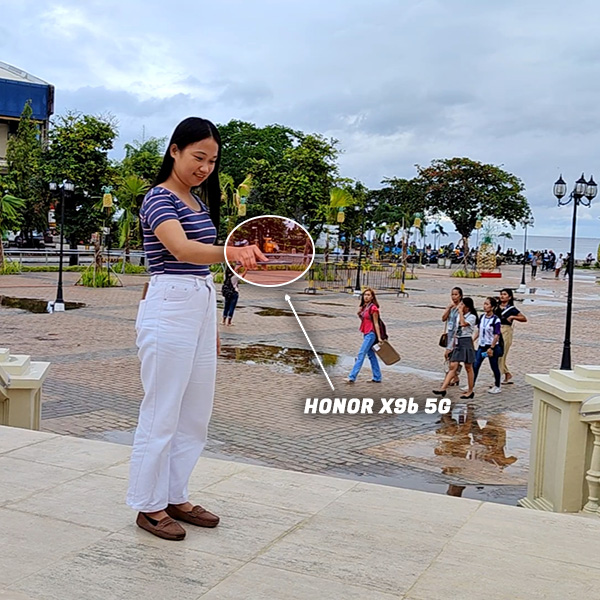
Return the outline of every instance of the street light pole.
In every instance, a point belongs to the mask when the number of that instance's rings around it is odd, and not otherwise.
[[[60,188],[61,209],[60,224],[60,240],[59,263],[59,274],[57,288],[57,294],[53,309],[54,312],[61,312],[65,310],[63,295],[63,256],[64,234],[64,212],[66,192],[72,192],[74,189],[74,184],[67,180],[64,180],[62,184],[59,185],[53,182],[49,184],[50,191],[55,192]]]
[[[522,277],[519,289],[518,291],[522,293],[526,292],[526,272],[527,250],[527,238],[528,226],[530,223],[529,219],[524,220],[524,246],[522,266]]]
[[[571,248],[569,262],[567,266],[569,279],[568,288],[565,333],[560,370],[571,370],[571,330],[572,310],[573,280],[575,256],[575,246],[577,211],[578,204],[589,207],[592,200],[597,194],[597,185],[592,177],[586,182],[583,173],[579,180],[576,181],[574,189],[565,201],[562,200],[566,193],[567,186],[561,175],[554,185],[554,193],[558,200],[559,206],[568,204],[573,200],[573,209],[571,239]]]
[[[364,243],[364,233],[366,212],[365,207],[362,208],[363,212],[361,226],[360,244],[358,260],[357,269],[357,273],[354,293],[352,294],[355,296],[360,296],[362,292],[361,287],[360,274],[361,276],[361,269],[362,255]]]

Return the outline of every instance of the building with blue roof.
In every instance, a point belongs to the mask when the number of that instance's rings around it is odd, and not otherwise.
[[[20,116],[27,101],[30,100],[33,111],[32,118],[39,123],[42,139],[47,137],[50,117],[54,111],[54,86],[20,69],[0,61],[0,172],[7,171],[6,152],[8,138],[17,131]]]

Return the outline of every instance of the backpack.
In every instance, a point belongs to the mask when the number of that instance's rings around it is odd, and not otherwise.
[[[387,340],[388,338],[387,329],[385,324],[381,318],[380,314],[378,319],[380,332],[382,341],[383,340]],[[371,312],[370,316],[373,323],[374,324],[373,316],[373,312]]]
[[[226,277],[224,282],[222,285],[221,291],[222,295],[226,298],[234,294],[235,293],[235,289],[231,280],[231,277]]]

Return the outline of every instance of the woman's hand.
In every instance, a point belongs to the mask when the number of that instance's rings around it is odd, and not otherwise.
[[[488,356],[488,357],[492,357],[494,353],[494,352],[493,348],[490,347],[486,352]]]
[[[256,245],[248,245],[250,246],[238,247],[228,247],[227,250],[228,255],[234,260],[240,263],[245,269],[257,269],[257,260],[264,261],[268,261],[267,257],[264,255]]]
[[[219,334],[217,331],[216,342],[217,355],[220,355],[221,347],[221,343]]]

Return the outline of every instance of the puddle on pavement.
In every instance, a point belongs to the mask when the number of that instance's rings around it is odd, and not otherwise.
[[[336,469],[325,471],[323,474],[364,482],[400,488],[448,495],[483,501],[516,506],[518,501],[527,495],[527,486],[497,485],[478,485],[462,483],[443,483],[433,477],[427,477],[427,474],[409,469],[398,468],[389,470],[389,474],[382,475],[361,473],[350,473]]]
[[[259,344],[242,347],[237,347],[225,345],[221,346],[220,357],[248,364],[272,365],[282,371],[300,374],[309,374],[321,372],[312,350]],[[339,358],[336,354],[318,353],[325,368],[331,368],[337,364]]]
[[[274,308],[266,308],[258,311],[255,313],[259,316],[294,316],[294,313],[290,310]],[[325,314],[321,313],[315,313],[297,312],[298,316],[319,316],[329,318],[334,318],[334,315]]]
[[[526,486],[529,463],[529,450],[531,433],[531,414],[503,413],[495,415],[487,415],[477,409],[476,405],[455,404],[448,415],[440,415],[436,430],[392,441],[362,450],[365,454],[401,467],[408,467],[443,477],[453,486]]]
[[[20,298],[5,296],[0,296],[0,305],[9,308],[15,308],[38,314],[47,313],[48,300],[44,300],[28,298]],[[65,302],[65,309],[70,310],[82,308],[86,306],[84,303],[74,302]]]

